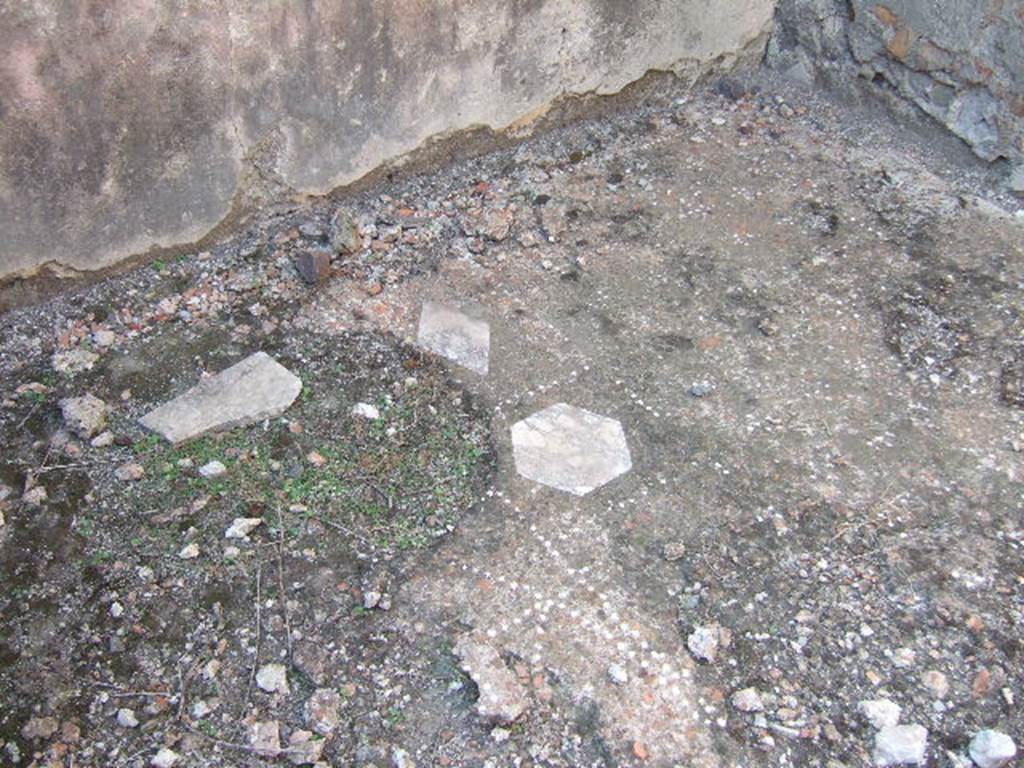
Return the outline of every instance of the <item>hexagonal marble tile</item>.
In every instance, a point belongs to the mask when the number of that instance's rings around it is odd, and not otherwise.
[[[514,424],[511,429],[515,464],[520,475],[540,483],[580,496],[584,495],[632,469],[631,457],[620,422],[564,403],[560,403],[544,409]]]
[[[455,309],[432,302],[425,302],[422,308],[417,338],[419,346],[430,351],[443,356],[481,375],[488,374],[489,358],[490,329],[487,322],[475,319]]]

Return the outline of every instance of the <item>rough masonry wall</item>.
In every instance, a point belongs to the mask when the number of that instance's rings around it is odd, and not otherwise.
[[[437,137],[477,125],[501,129],[538,116],[561,95],[616,92],[651,70],[671,70],[692,78],[712,67],[725,68],[745,54],[757,60],[771,26],[774,0],[475,0],[111,0],[0,0],[0,259],[0,276],[24,273],[49,262],[84,270],[99,268],[151,248],[195,241],[224,219],[246,184],[272,179],[286,189],[317,194],[345,184]]]
[[[768,63],[806,78],[817,71],[832,85],[844,85],[857,76],[912,103],[964,140],[979,156],[987,160],[1005,158],[1019,162],[1024,155],[1024,0],[887,0],[883,3],[866,0],[780,0],[777,14],[778,28],[769,47]]]

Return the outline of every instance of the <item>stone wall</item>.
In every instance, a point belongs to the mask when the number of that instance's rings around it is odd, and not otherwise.
[[[965,141],[979,157],[992,161],[1003,157],[1017,163],[1024,159],[1024,0],[886,0],[885,4],[867,0],[779,0],[776,33],[767,51],[769,64],[802,78],[821,77],[831,85],[843,86],[856,77],[911,103]]]
[[[229,218],[247,196],[264,186],[290,193],[321,193],[349,183],[435,138],[476,126],[518,131],[567,94],[613,94],[651,70],[672,71],[690,79],[743,59],[758,61],[772,23],[773,0],[333,0],[0,0],[0,269],[0,277],[25,274],[45,264],[78,270],[93,270],[149,250],[197,240]]]

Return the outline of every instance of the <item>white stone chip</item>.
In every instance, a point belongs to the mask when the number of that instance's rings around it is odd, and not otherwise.
[[[490,330],[487,322],[475,319],[453,308],[431,302],[425,302],[422,308],[418,331],[418,343],[420,347],[445,357],[460,365],[481,375],[488,374],[489,364]]]
[[[353,406],[351,410],[352,415],[370,420],[375,420],[380,418],[379,410],[371,404],[360,402]]]
[[[227,539],[246,539],[250,533],[264,522],[263,518],[235,518],[225,532],[224,537]]]
[[[969,754],[974,763],[980,768],[1002,768],[1007,765],[1015,758],[1017,753],[1016,746],[1012,738],[1004,733],[990,729],[986,729],[977,733],[971,741],[969,747]]]
[[[614,663],[608,667],[607,673],[609,680],[616,685],[624,685],[628,683],[629,679],[628,673],[626,671],[620,664]]]
[[[280,415],[295,401],[302,389],[301,380],[264,352],[257,352],[216,375],[204,379],[187,392],[146,414],[141,421],[142,425],[162,435],[172,443],[179,443],[214,430],[229,428],[253,423]]]
[[[165,747],[160,749],[152,759],[150,765],[154,768],[171,768],[177,763],[179,756],[176,752]]]
[[[122,708],[117,711],[116,719],[119,725],[126,728],[134,728],[138,727],[139,723],[134,711],[128,708]]]
[[[199,545],[193,542],[187,545],[179,551],[178,556],[180,559],[187,560],[194,559],[198,557],[200,553]]]
[[[885,727],[876,734],[873,756],[874,764],[880,767],[902,765],[920,765],[925,763],[927,746],[928,731],[922,726],[916,725],[898,725]]]
[[[273,663],[262,666],[256,676],[256,683],[262,690],[272,693],[276,692],[285,694],[289,692],[286,667],[282,664]]]
[[[620,422],[565,403],[560,403],[549,407],[513,425],[511,432],[516,469],[524,477],[581,497],[630,470],[632,466],[630,453]]]
[[[756,712],[762,712],[764,708],[763,700],[759,691],[753,687],[749,687],[738,691],[734,693],[731,699],[732,704],[738,711],[751,713]]]
[[[897,725],[902,711],[901,707],[893,701],[885,699],[877,700],[863,700],[858,703],[858,710],[874,728],[879,729]]]
[[[226,467],[221,461],[213,460],[200,467],[198,471],[201,476],[205,478],[214,478],[224,475],[227,471]]]

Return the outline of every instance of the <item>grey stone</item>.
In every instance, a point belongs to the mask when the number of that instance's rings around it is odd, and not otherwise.
[[[47,739],[54,735],[58,730],[60,726],[60,722],[57,718],[50,716],[45,717],[34,717],[28,720],[21,729],[21,734],[25,739],[34,740],[40,740]]]
[[[69,398],[59,401],[66,427],[81,438],[87,440],[98,434],[105,428],[107,421],[107,406],[104,401],[90,394],[79,397]]]
[[[607,671],[609,679],[611,682],[617,685],[625,685],[629,679],[627,672],[622,666],[616,663],[614,663],[609,666]]]
[[[341,704],[341,698],[337,691],[325,688],[315,690],[307,702],[304,709],[307,726],[319,734],[327,736],[333,733],[340,723],[339,711]]]
[[[1004,733],[990,729],[986,729],[977,733],[970,742],[969,749],[970,757],[978,768],[1001,768],[1007,765],[1015,758],[1017,753],[1016,746],[1012,738]]]
[[[460,667],[476,682],[479,692],[477,711],[482,719],[493,724],[505,724],[513,722],[530,706],[524,689],[514,674],[505,665],[496,649],[483,636],[463,635],[453,650],[460,660]]]
[[[22,502],[30,506],[40,506],[47,501],[48,495],[45,486],[37,485],[24,492],[21,498]]]
[[[310,285],[318,284],[326,279],[330,271],[331,253],[322,249],[315,249],[297,252],[293,258],[293,262],[302,280]]]
[[[560,403],[549,407],[513,425],[511,432],[516,469],[520,475],[540,483],[580,496],[588,493],[630,470],[632,465],[630,453],[621,424],[617,421],[564,403]]]
[[[876,766],[913,765],[922,765],[926,759],[928,732],[924,727],[916,725],[898,725],[885,727],[876,734],[873,755],[873,761]]]
[[[686,553],[686,548],[684,543],[680,541],[667,542],[663,547],[662,554],[664,559],[669,562],[674,562],[682,559]]]
[[[112,346],[116,340],[116,334],[112,331],[108,329],[99,329],[93,332],[92,337],[93,341],[98,347],[105,348]]]
[[[249,534],[264,522],[263,518],[235,518],[232,523],[226,530],[224,536],[227,539],[247,539]]]
[[[288,741],[288,750],[290,762],[295,765],[308,765],[316,763],[320,760],[326,742],[309,731],[303,730],[295,730],[290,735]]]
[[[750,687],[738,691],[734,693],[731,699],[732,704],[737,710],[749,713],[764,711],[764,704],[760,693],[757,689]]]
[[[302,223],[299,227],[300,234],[306,238],[312,240],[321,240],[325,239],[325,234],[320,224],[314,221]]]
[[[350,213],[344,209],[339,209],[332,218],[331,227],[331,244],[336,253],[343,255],[355,253],[362,248],[362,239],[359,233],[358,225]]]
[[[256,675],[256,682],[259,688],[270,693],[282,693],[287,694],[289,690],[287,679],[287,669],[283,664],[271,663],[263,666],[259,669]]]
[[[141,480],[145,475],[145,470],[143,466],[137,463],[129,462],[118,467],[114,472],[116,479],[126,482]]]
[[[138,727],[139,723],[134,711],[128,708],[122,708],[118,710],[116,718],[119,725],[126,728],[134,728]]]
[[[103,448],[111,446],[115,441],[115,435],[109,430],[100,433],[90,441],[90,445],[95,448]]]
[[[858,703],[858,710],[874,728],[879,729],[897,725],[901,715],[902,709],[898,704],[887,699],[878,700],[863,700]]]
[[[277,720],[261,721],[252,722],[249,726],[249,744],[257,754],[266,757],[277,757],[280,753],[280,727]]]
[[[1018,196],[1024,196],[1024,162],[1016,165],[1010,172],[1007,182],[1008,190]]]
[[[731,631],[716,624],[705,626],[697,626],[687,639],[687,646],[690,652],[700,660],[712,663],[717,661],[720,649],[729,645],[731,641]]]
[[[218,374],[205,379],[187,392],[150,412],[141,421],[142,425],[160,434],[173,443],[179,443],[211,431],[239,426],[278,416],[290,406],[301,392],[302,384],[298,378],[263,352],[257,352]]]
[[[924,687],[928,689],[935,698],[939,699],[943,699],[947,696],[949,689],[948,677],[940,671],[936,670],[927,670],[922,675],[921,680]]]
[[[487,322],[474,319],[456,309],[432,302],[425,302],[422,308],[418,332],[418,343],[422,348],[445,357],[460,365],[481,375],[487,375],[489,365],[490,330]]]
[[[701,398],[708,396],[713,390],[713,386],[707,382],[699,382],[693,384],[689,389],[689,394],[694,397]]]
[[[967,90],[952,102],[948,111],[949,119],[948,124],[952,131],[963,139],[983,158],[994,159],[998,154],[1000,136],[997,122],[999,106],[992,94],[980,88]]]

